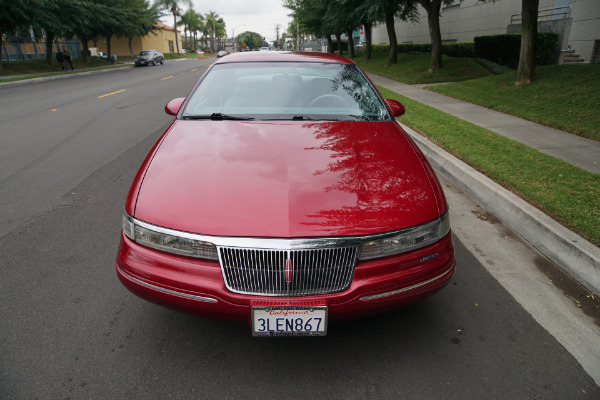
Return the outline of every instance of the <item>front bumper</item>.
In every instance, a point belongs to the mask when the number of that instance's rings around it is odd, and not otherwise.
[[[288,306],[310,304],[328,306],[329,320],[349,319],[388,311],[415,302],[432,295],[449,283],[455,271],[455,262],[453,245],[450,232],[444,239],[427,247],[400,255],[358,262],[351,285],[347,290],[337,293],[323,295],[296,297],[273,297],[237,294],[229,291],[225,286],[219,262],[185,257],[146,248],[132,241],[122,233],[116,263],[116,269],[119,280],[133,293],[149,301],[178,310],[213,318],[250,322],[251,306],[267,303],[276,306]]]

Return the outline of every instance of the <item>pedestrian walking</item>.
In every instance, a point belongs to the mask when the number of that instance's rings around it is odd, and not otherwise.
[[[69,70],[68,69],[69,64],[72,72],[74,69],[74,67],[71,60],[71,54],[66,46],[63,46],[63,51],[65,67],[65,71]]]
[[[65,71],[64,59],[64,55],[59,47],[56,54],[56,59],[60,65],[61,71]]]

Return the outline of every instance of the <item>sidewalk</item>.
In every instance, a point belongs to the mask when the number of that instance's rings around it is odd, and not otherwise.
[[[600,293],[600,248],[567,229],[539,210],[434,144],[426,138],[406,126],[402,125],[422,151],[436,171],[446,177],[457,187],[469,195],[486,208],[553,262],[594,293]],[[442,95],[425,90],[421,87],[405,84],[372,74],[368,75],[375,84],[507,137],[572,164],[596,173],[600,173],[600,143],[563,132]]]
[[[600,142],[591,140],[515,117],[456,99],[423,89],[423,85],[409,85],[402,83],[373,74],[367,74],[375,84],[435,108],[469,122],[531,147],[541,152],[563,160],[578,167],[595,173],[600,174]]]

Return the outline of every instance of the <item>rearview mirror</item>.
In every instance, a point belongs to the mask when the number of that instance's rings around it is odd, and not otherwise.
[[[385,99],[385,101],[388,106],[394,117],[398,117],[403,115],[405,113],[405,109],[403,105],[399,102],[395,100],[389,99]]]
[[[165,111],[167,114],[176,116],[178,113],[182,105],[186,99],[187,98],[176,98],[167,103],[165,107]]]

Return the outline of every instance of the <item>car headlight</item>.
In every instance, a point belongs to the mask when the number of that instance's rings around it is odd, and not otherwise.
[[[449,214],[445,213],[442,217],[428,223],[404,230],[396,234],[380,239],[369,241],[363,244],[361,253],[359,259],[364,260],[383,257],[402,253],[421,248],[434,243],[440,240],[448,234],[450,230]]]
[[[182,232],[175,232],[168,229],[148,224],[135,220],[126,213],[124,213],[122,223],[123,233],[128,237],[137,243],[155,249],[186,256],[214,260],[218,260],[217,250],[214,244],[200,240],[194,238],[192,233],[188,237],[182,236]]]

